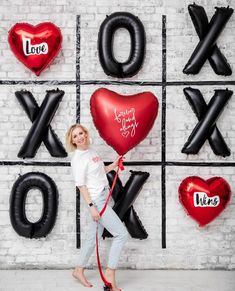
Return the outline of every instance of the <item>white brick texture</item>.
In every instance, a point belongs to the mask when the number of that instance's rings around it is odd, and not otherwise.
[[[146,56],[142,68],[137,75],[123,80],[128,81],[139,81],[162,82],[162,15],[166,15],[167,50],[166,55],[166,81],[234,81],[234,72],[231,76],[225,77],[216,75],[207,61],[198,75],[187,75],[181,72],[198,42],[198,38],[187,9],[193,1],[167,0],[81,0],[77,1],[65,0],[2,0],[0,4],[0,130],[0,269],[19,269],[70,268],[76,266],[79,251],[76,247],[76,195],[70,166],[5,165],[4,162],[23,162],[16,156],[32,124],[15,97],[15,91],[23,89],[30,90],[40,106],[48,90],[59,88],[66,92],[53,119],[51,125],[64,145],[67,128],[76,121],[76,16],[80,14],[80,81],[104,80],[116,81],[121,79],[106,76],[98,60],[97,43],[99,28],[106,15],[119,11],[131,12],[142,20],[146,33]],[[186,176],[196,175],[206,179],[215,176],[221,176],[230,184],[233,194],[235,189],[235,167],[166,166],[166,248],[162,249],[162,225],[161,166],[126,166],[126,170],[119,175],[124,184],[130,175],[129,170],[140,170],[149,172],[150,176],[134,204],[136,210],[149,235],[147,240],[138,240],[130,238],[123,251],[120,262],[120,268],[145,269],[235,269],[235,199],[234,193],[227,208],[220,216],[204,228],[200,228],[185,212],[178,200],[178,186]],[[59,193],[59,205],[56,223],[52,231],[45,239],[27,239],[18,235],[11,226],[9,214],[9,200],[12,187],[18,176],[31,171],[40,171],[50,176],[56,183]],[[188,156],[181,153],[181,149],[198,121],[183,93],[183,85],[166,87],[166,161],[179,162],[235,162],[235,92],[217,122],[218,127],[231,150],[231,156],[224,158],[214,155],[207,141],[198,154]],[[118,85],[80,85],[81,123],[89,128],[93,143],[105,161],[112,161],[116,156],[116,152],[101,139],[92,121],[89,104],[91,94],[99,87],[104,87],[122,94],[133,94],[144,91],[151,91],[157,96],[159,103],[159,112],[155,124],[147,138],[143,142],[127,153],[125,161],[160,162],[162,155],[161,121],[162,117],[162,86]],[[8,45],[8,32],[15,23],[27,22],[34,25],[48,21],[52,22],[60,28],[63,36],[62,49],[50,66],[37,77],[15,58]],[[235,70],[235,13],[229,21],[216,43],[227,58],[233,70]],[[29,221],[35,221],[40,217],[42,208],[42,196],[38,190],[29,190],[26,202],[26,211]],[[119,61],[123,61],[129,56],[130,40],[127,30],[121,29],[115,34],[114,47],[115,56]],[[235,8],[233,0],[200,0],[195,3],[203,5],[210,21],[215,11],[214,6],[229,6]],[[207,103],[212,98],[215,89],[229,89],[235,91],[235,85],[221,85],[210,85],[190,86],[200,89]],[[35,157],[29,162],[69,162],[70,158],[59,159],[51,157],[45,146],[41,145]],[[81,243],[85,241],[90,216],[85,204],[81,198]],[[111,240],[107,239],[101,242],[100,250],[103,263],[105,264]],[[44,84],[2,84],[1,81],[49,81]],[[52,81],[74,81],[71,85],[54,85]],[[90,260],[90,268],[97,267],[95,253]]]

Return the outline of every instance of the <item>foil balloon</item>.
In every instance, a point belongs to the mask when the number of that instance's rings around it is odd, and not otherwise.
[[[126,12],[116,12],[106,17],[100,27],[98,41],[98,47],[99,57],[100,63],[103,69],[106,74],[114,77],[123,78],[129,77],[133,76],[138,73],[143,63],[145,55],[145,46],[146,40],[144,27],[142,23],[139,18],[130,13]],[[113,53],[113,39],[115,33],[119,28],[123,28],[127,29],[130,35],[131,44],[130,53],[128,59],[124,62],[118,62],[115,57]]]
[[[18,157],[23,158],[33,158],[36,154],[43,140],[46,147],[52,156],[57,157],[66,157],[67,154],[62,144],[51,127],[50,124],[56,112],[63,97],[65,92],[57,88],[57,90],[48,90],[46,95],[40,107],[38,105],[31,92],[25,90],[17,91],[15,94],[18,100],[26,113],[32,122],[32,125],[23,143],[18,154]]]
[[[21,236],[28,238],[37,238],[46,237],[52,230],[55,224],[57,216],[59,195],[58,190],[54,181],[50,177],[43,173],[39,172],[28,172],[17,179],[14,184],[11,191],[10,200],[10,207],[9,211],[11,223],[15,231]],[[30,222],[27,218],[25,208],[26,202],[26,198],[28,194],[31,189],[38,189],[42,193],[43,203],[43,208],[41,218],[36,222]]]
[[[118,154],[123,155],[143,140],[147,135],[151,129],[157,116],[158,110],[158,99],[150,92],[144,92],[132,95],[121,95],[104,88],[100,88],[92,94],[90,102],[91,113],[95,125],[101,137],[111,146],[115,149]]]
[[[216,45],[216,41],[233,13],[233,9],[228,7],[215,7],[216,11],[208,26],[208,21],[204,9],[197,9],[196,6],[189,6],[189,12],[194,24],[195,24],[196,30],[199,35],[200,41],[196,47],[187,63],[183,69],[183,73],[188,74],[198,74],[204,64],[208,58],[214,69],[217,74],[224,75],[231,75],[231,68],[222,54],[218,49]]]
[[[10,29],[8,37],[8,41],[11,49],[19,61],[21,62],[38,76],[53,60],[61,49],[62,35],[60,29],[52,23],[48,22],[44,22],[46,23],[41,23],[35,26],[27,23],[17,23]]]
[[[143,225],[133,205],[135,200],[136,200],[142,189],[145,182],[146,182],[150,175],[148,172],[138,171],[134,171],[130,170],[131,176],[123,187],[121,180],[117,177],[116,183],[113,192],[112,196],[115,203],[113,209],[122,221],[124,222],[127,229],[132,238],[141,239],[145,239],[149,236]],[[116,172],[111,170],[107,175],[109,182],[110,188],[114,180]],[[106,228],[103,233],[103,238],[108,237],[113,237]]]
[[[55,132],[52,128],[50,124],[63,97],[65,92],[57,88],[57,90],[48,90],[46,95],[40,107],[38,106],[37,102],[30,91],[24,90],[16,91],[15,94],[17,99],[32,123],[32,126],[18,154],[18,158],[34,158],[42,142],[43,142],[52,157],[67,157],[67,153],[60,140]]]
[[[221,212],[225,209],[229,202],[231,197],[231,190],[229,185],[223,178],[219,177],[213,177],[207,180],[203,180],[202,178],[195,176],[191,176],[183,180],[179,187],[179,200],[182,205],[186,211],[188,215],[198,222],[201,227],[206,225],[216,218]]]
[[[207,139],[208,139],[211,146],[213,150],[216,155],[228,156],[230,155],[230,151],[217,128],[216,123],[219,117],[232,95],[233,91],[227,89],[225,90],[215,90],[215,94],[207,105],[204,100],[202,95],[199,90],[191,88],[184,88],[184,93],[187,99],[196,115],[199,120],[197,124],[194,128],[187,141],[182,149],[182,153],[189,154],[197,154]]]
[[[203,7],[198,5],[194,3],[189,5],[188,8],[189,13],[196,31],[201,41],[204,37],[208,37],[208,32],[210,29],[211,25],[215,25],[216,24],[212,22],[209,24],[207,16],[205,11]],[[215,73],[219,75],[223,75],[227,76],[232,74],[232,70],[226,58],[222,53],[218,47],[216,43],[215,43],[212,50],[208,52],[208,60]],[[194,68],[190,68],[190,66],[184,70],[186,74],[190,72],[193,73],[195,69],[196,73],[198,69],[196,65],[195,64]],[[223,10],[223,8],[217,8],[218,12],[219,11]],[[231,12],[231,8],[229,11]],[[227,12],[227,7],[226,10]]]

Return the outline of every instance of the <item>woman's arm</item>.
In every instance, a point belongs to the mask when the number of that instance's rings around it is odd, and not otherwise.
[[[79,188],[81,195],[82,193],[83,198],[88,205],[93,201],[91,199],[87,188],[86,185],[84,185],[82,186],[77,187]]]
[[[79,187],[78,187],[83,198],[88,205],[91,203],[92,203],[92,201],[89,194],[87,187],[84,185]],[[98,221],[100,217],[99,213],[95,207],[94,204],[93,206],[89,206],[92,217],[94,221]]]

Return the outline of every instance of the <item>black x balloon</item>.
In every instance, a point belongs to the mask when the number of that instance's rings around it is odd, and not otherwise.
[[[227,103],[234,92],[229,90],[215,90],[215,94],[211,99],[208,105],[206,103],[201,93],[198,89],[194,89],[189,87],[190,88],[184,88],[184,93],[188,101],[199,121],[189,137],[182,150],[182,153],[191,154],[197,154],[207,138],[209,142],[212,149],[215,154],[225,157],[230,155],[230,150],[226,144],[221,134],[216,125],[216,121]]]
[[[64,95],[64,91],[58,89],[56,90],[49,90],[46,95],[44,99],[40,108],[39,107],[31,92],[24,90],[14,92],[17,98],[27,115],[33,124],[27,135],[21,148],[18,154],[18,157],[23,158],[33,158],[35,155],[42,141],[43,141],[46,147],[50,153],[52,157],[66,157],[67,153],[62,144],[53,130],[50,125],[51,121],[52,120],[59,105]]]
[[[217,46],[216,42],[220,34],[231,16],[233,12],[233,9],[228,7],[227,8],[223,7],[215,7],[216,11],[211,20],[208,24],[208,19],[205,11],[203,7],[193,4],[188,6],[189,13],[197,33],[199,37],[200,41],[195,49],[188,62],[183,70],[183,73],[188,74],[197,74],[200,70],[204,64],[207,58],[216,74],[221,75],[227,76],[232,74],[232,70],[225,57],[221,52]]]
[[[149,173],[140,171],[131,171],[131,175],[123,188],[122,181],[118,177],[114,188],[112,196],[115,202],[113,209],[117,214],[121,220],[125,223],[127,229],[131,236],[131,237],[141,239],[147,239],[148,235],[134,208],[133,209],[133,204],[140,192],[144,183],[145,183],[149,176]],[[107,174],[110,186],[112,185],[115,175],[115,171],[111,171],[111,172]],[[103,234],[103,238],[113,236],[105,229]]]

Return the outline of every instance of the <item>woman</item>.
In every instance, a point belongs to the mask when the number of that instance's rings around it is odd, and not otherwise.
[[[109,255],[108,265],[104,275],[107,281],[111,282],[113,291],[118,291],[122,290],[116,287],[115,273],[122,248],[127,240],[128,234],[126,229],[117,215],[109,205],[107,207],[101,218],[99,214],[104,205],[109,192],[109,186],[106,174],[110,171],[115,169],[118,165],[118,161],[120,157],[110,165],[104,167],[104,163],[94,149],[90,146],[88,130],[83,126],[79,124],[74,124],[69,129],[66,136],[67,148],[71,151],[75,151],[71,161],[72,170],[76,187],[78,187],[89,209],[92,218],[90,228],[89,236],[80,250],[78,261],[78,265],[73,272],[73,276],[79,280],[85,287],[92,287],[92,285],[86,278],[84,274],[85,267],[95,247],[96,241],[96,231],[97,223],[98,221],[98,233],[100,238],[105,227],[113,236],[113,240]]]

